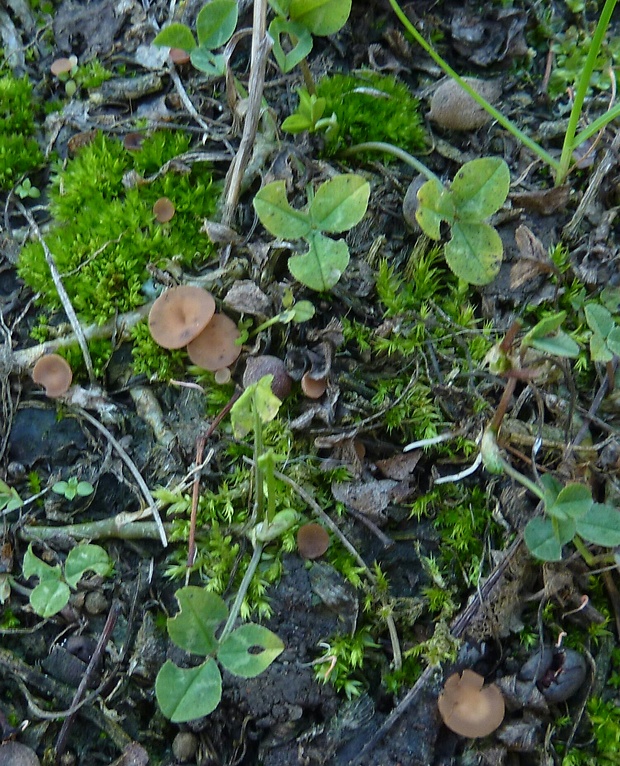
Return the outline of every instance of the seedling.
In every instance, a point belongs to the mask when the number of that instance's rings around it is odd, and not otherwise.
[[[30,198],[35,199],[40,198],[40,190],[35,186],[31,182],[29,178],[25,178],[23,182],[19,184],[15,187],[15,193],[22,199]]]
[[[543,147],[518,128],[516,124],[504,115],[468,84],[437,52],[424,38],[409,20],[396,0],[389,0],[394,11],[403,25],[416,41],[447,75],[453,79],[486,111],[502,126],[553,170],[555,177],[555,185],[559,186],[564,183],[573,163],[573,154],[579,146],[603,129],[620,115],[620,104],[616,104],[578,133],[585,99],[597,61],[617,0],[606,0],[602,10],[584,63],[579,76],[567,127],[564,137],[561,155],[559,160],[546,151]]]
[[[600,304],[589,302],[585,304],[584,310],[587,323],[592,332],[590,339],[590,353],[592,361],[606,363],[611,361],[614,355],[620,355],[620,328],[616,324],[610,311]]]
[[[83,481],[79,481],[76,477],[72,477],[67,481],[60,481],[55,483],[52,487],[52,491],[63,496],[68,500],[72,501],[76,497],[85,497],[91,495],[94,491],[94,487],[89,482]]]
[[[236,0],[212,0],[203,7],[196,18],[196,27],[197,43],[192,32],[188,26],[179,22],[175,22],[163,29],[152,42],[156,45],[180,49],[189,53],[191,62],[195,68],[210,76],[220,76],[224,74],[225,68],[225,60],[223,54],[215,54],[214,51],[224,45],[231,37],[236,27],[238,16],[238,8]]]
[[[436,178],[429,179],[420,189],[417,196],[419,204],[415,217],[424,232],[433,240],[441,239],[440,225],[445,222],[451,227],[451,237],[444,250],[447,265],[460,278],[469,283],[479,285],[488,284],[497,274],[501,264],[503,249],[501,238],[493,226],[484,221],[501,207],[509,193],[510,175],[506,162],[497,158],[481,158],[469,162],[461,167],[448,189]]]
[[[310,301],[302,300],[281,312],[277,315],[266,321],[253,330],[251,334],[252,337],[256,335],[275,324],[287,324],[292,323],[296,324],[305,322],[312,318],[316,312],[314,306]]]
[[[318,291],[328,291],[338,282],[350,259],[348,246],[344,240],[333,240],[322,233],[342,233],[359,223],[366,212],[370,191],[369,183],[359,175],[347,174],[334,177],[321,185],[314,196],[309,193],[308,206],[303,210],[296,210],[288,204],[285,181],[275,181],[263,187],[254,198],[254,207],[265,228],[275,236],[284,239],[304,239],[310,247],[304,254],[290,256],[288,265],[292,275],[300,282],[311,289]]]
[[[23,564],[23,574],[26,579],[36,575],[40,581],[30,594],[30,603],[34,611],[42,617],[48,618],[62,610],[69,601],[71,590],[75,590],[85,572],[91,571],[102,577],[110,575],[113,569],[113,563],[104,549],[94,544],[77,544],[68,554],[63,569],[58,565],[52,567],[37,557],[33,552],[31,544],[25,554]]]
[[[164,715],[174,722],[185,722],[209,715],[220,703],[222,691],[222,681],[218,663],[232,674],[245,678],[257,677],[277,658],[284,648],[282,641],[275,634],[264,627],[253,623],[247,623],[232,631],[229,619],[218,639],[215,634],[219,625],[229,617],[228,610],[223,600],[217,595],[199,587],[189,586],[176,591],[180,611],[167,621],[169,634],[174,643],[186,651],[207,658],[202,664],[191,668],[180,668],[168,659],[158,673],[155,687],[157,700]]]
[[[5,514],[17,509],[23,505],[23,502],[15,489],[7,485],[4,481],[0,480],[0,510]]]
[[[315,92],[314,82],[305,60],[313,46],[313,36],[328,36],[334,34],[342,28],[350,15],[352,0],[269,0],[270,5],[277,15],[272,21],[269,27],[269,33],[273,41],[273,54],[281,70],[286,73],[301,63],[306,87],[311,94]],[[287,38],[291,48],[286,53],[282,44],[283,37]]]
[[[325,98],[321,98],[314,94],[310,94],[307,89],[301,88],[297,90],[299,101],[298,109],[283,121],[282,129],[293,134],[297,134],[306,131],[311,133],[324,130],[328,137],[337,127],[337,117],[333,111],[329,118],[323,117],[327,103]]]
[[[67,96],[71,98],[77,90],[77,84],[74,78],[78,69],[78,61],[77,56],[73,55],[68,58],[61,58],[57,59],[52,63],[50,71],[60,82],[64,84],[64,88]]]

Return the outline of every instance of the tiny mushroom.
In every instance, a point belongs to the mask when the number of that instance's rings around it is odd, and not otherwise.
[[[183,285],[168,289],[155,300],[149,314],[148,322],[151,335],[157,344],[167,349],[178,349],[184,347],[200,334],[211,320],[215,312],[215,301],[212,295],[202,288],[188,285]]]
[[[503,696],[499,688],[493,684],[483,687],[484,677],[466,668],[461,674],[455,672],[447,679],[438,700],[438,707],[442,718],[447,727],[459,735],[471,738],[484,737],[496,730],[504,719],[505,705]]]
[[[63,57],[57,59],[53,61],[51,65],[50,70],[53,75],[58,76],[63,74],[70,73],[73,68],[77,62],[77,59],[71,58],[67,58]]]
[[[169,198],[165,197],[161,197],[153,204],[153,213],[156,219],[160,223],[165,223],[170,221],[175,216],[175,206]]]
[[[187,352],[192,363],[202,368],[215,372],[232,364],[236,361],[241,351],[241,345],[236,342],[240,336],[236,323],[225,314],[215,314],[206,327],[187,346]]]
[[[72,382],[72,371],[70,366],[64,358],[56,354],[49,354],[41,357],[36,363],[33,369],[32,375],[33,381],[45,387],[47,396],[52,398],[61,396],[67,392]]]
[[[301,388],[306,397],[313,399],[318,399],[325,393],[327,386],[327,381],[325,377],[319,378],[315,378],[311,377],[310,372],[305,372],[301,380]]]
[[[130,132],[125,135],[123,140],[123,144],[125,149],[129,151],[137,151],[141,149],[144,139],[144,135],[139,132]]]
[[[324,554],[327,550],[330,542],[328,533],[320,524],[314,523],[309,523],[301,526],[298,531],[297,536],[297,544],[299,553],[303,558],[311,560],[318,558]]]
[[[172,62],[178,66],[182,66],[186,64],[190,61],[190,54],[186,50],[179,48],[172,47],[169,51],[169,57]]]
[[[290,394],[292,386],[292,380],[288,372],[284,361],[275,356],[269,355],[262,355],[248,358],[243,377],[243,383],[244,389],[256,382],[266,375],[273,375],[271,387],[273,394],[281,400],[283,400]]]

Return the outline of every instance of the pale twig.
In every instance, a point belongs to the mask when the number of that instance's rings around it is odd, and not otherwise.
[[[171,64],[169,72],[179,96],[183,104],[188,112],[192,117],[200,126],[204,130],[208,133],[210,133],[211,129],[207,123],[202,118],[194,106],[186,91],[176,70],[174,64]]]
[[[33,216],[21,203],[17,203],[21,212],[26,218],[43,250],[46,262],[50,270],[52,278],[60,300],[66,313],[83,356],[86,368],[91,384],[96,384],[96,378],[86,339],[83,330],[71,303],[70,299],[65,289],[59,272],[56,266],[53,255],[49,249]]]

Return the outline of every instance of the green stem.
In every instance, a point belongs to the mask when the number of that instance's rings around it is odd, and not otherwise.
[[[581,72],[564,139],[559,165],[556,171],[556,186],[561,184],[567,176],[573,152],[576,146],[575,137],[585,98],[590,85],[591,77],[617,0],[607,0],[601,13],[591,42],[586,60]]]
[[[524,145],[532,151],[555,171],[558,171],[560,164],[554,157],[547,152],[536,142],[519,129],[516,124],[506,117],[478,93],[450,67],[438,53],[431,46],[411,23],[396,0],[389,0],[395,13],[403,25],[425,51],[446,74],[455,81],[490,115]],[[608,2],[615,2],[615,0],[608,0]]]
[[[254,428],[254,447],[253,452],[255,485],[255,499],[253,515],[255,523],[258,520],[262,521],[264,517],[264,475],[260,458],[263,452],[262,424],[256,401],[256,393],[254,393],[253,400]]]
[[[232,631],[237,618],[253,577],[260,561],[264,547],[264,543],[257,541],[251,558],[230,610],[229,615],[218,641],[222,643]]]
[[[377,151],[387,153],[399,159],[409,165],[430,180],[436,181],[443,187],[443,185],[438,177],[420,161],[404,150],[391,144],[384,142],[373,141],[371,142],[364,142],[350,147],[343,152],[344,155],[356,154],[365,151]]]
[[[595,563],[595,558],[590,552],[584,543],[578,535],[575,535],[572,541],[575,547],[589,567],[593,567]]]
[[[523,486],[544,502],[544,494],[542,489],[533,481],[518,471],[507,461],[502,456],[500,459],[504,472]]]

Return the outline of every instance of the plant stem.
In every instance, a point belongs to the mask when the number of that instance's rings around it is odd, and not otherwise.
[[[581,72],[564,139],[559,165],[556,170],[555,186],[560,185],[565,179],[568,173],[573,151],[576,147],[575,137],[584,102],[590,83],[591,77],[595,67],[597,58],[614,9],[618,0],[606,0],[604,7],[599,17],[585,63]]]
[[[524,145],[532,151],[555,171],[557,172],[560,166],[559,162],[536,142],[519,129],[510,119],[506,117],[476,91],[454,71],[423,37],[408,19],[396,0],[389,0],[395,13],[408,32],[413,36],[416,41],[447,75],[455,81],[490,115]],[[615,2],[615,0],[608,0],[608,2]]]
[[[264,474],[260,458],[263,453],[262,424],[255,398],[256,394],[254,393],[253,409],[254,421],[254,441],[253,456],[254,468],[255,490],[255,499],[253,511],[254,524],[258,521],[262,521],[264,517]]]
[[[506,474],[515,480],[535,495],[542,501],[544,501],[544,494],[542,489],[534,482],[523,474],[516,470],[508,461],[501,457],[502,468]]]
[[[252,557],[249,563],[230,610],[228,618],[219,638],[219,643],[223,642],[232,631],[235,622],[239,614],[243,600],[245,597],[252,579],[260,561],[264,547],[264,543],[257,541],[254,549]]]
[[[584,543],[578,535],[575,535],[572,541],[573,544],[584,560],[589,567],[593,567],[595,563],[595,558],[588,549]]]
[[[344,155],[348,155],[358,153],[365,151],[377,151],[387,153],[399,159],[412,167],[428,179],[435,181],[443,187],[443,185],[438,177],[420,161],[404,150],[391,144],[384,142],[372,141],[370,142],[364,142],[350,147],[343,152]]]

